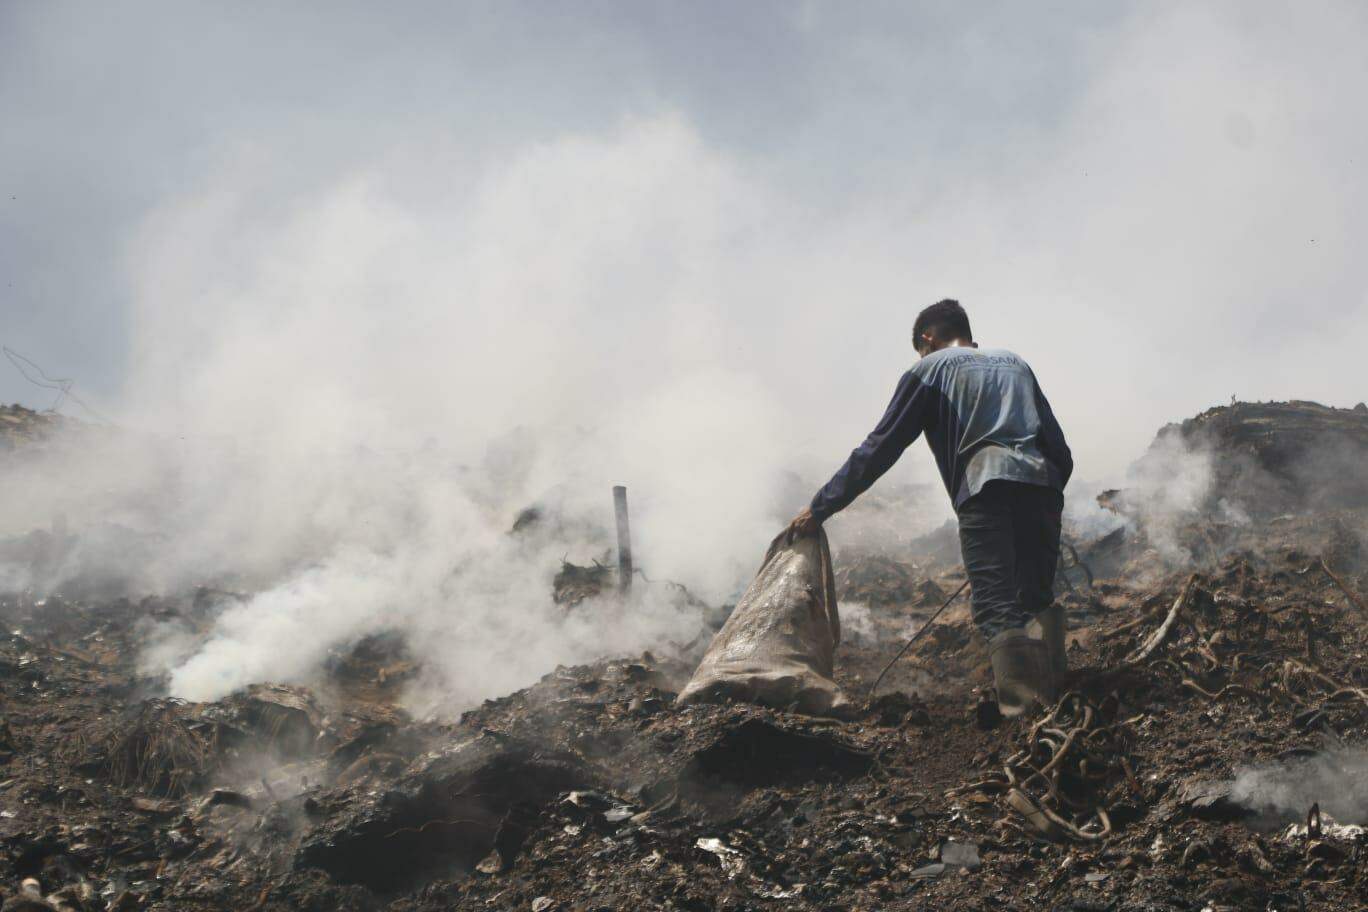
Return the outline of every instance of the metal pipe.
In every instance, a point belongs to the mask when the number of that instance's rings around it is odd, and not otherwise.
[[[633,567],[626,486],[617,485],[613,489],[618,549],[618,591],[626,595],[632,587]]]

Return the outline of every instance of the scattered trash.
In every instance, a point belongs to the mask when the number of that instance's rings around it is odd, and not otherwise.
[[[250,808],[253,802],[248,796],[235,790],[219,788],[211,791],[206,803],[211,806],[223,805],[244,808]]]
[[[729,879],[734,879],[746,872],[746,863],[741,853],[727,845],[717,838],[700,838],[695,842],[698,848],[715,856]]]
[[[630,807],[626,806],[618,806],[605,811],[603,815],[606,822],[611,823],[620,823],[629,819],[635,815],[636,811]]]
[[[910,725],[919,726],[929,725],[931,721],[927,706],[924,701],[900,692],[891,692],[879,695],[871,703],[867,712],[876,718],[879,725],[890,726]]]
[[[209,587],[145,598],[99,585],[73,591],[0,591],[0,765],[0,892],[37,910],[248,909],[538,909],[712,909],[786,905],[817,909],[952,908],[988,904],[1079,910],[1138,908],[1361,909],[1366,874],[1360,764],[1327,741],[1355,750],[1366,719],[1363,618],[1354,601],[1368,577],[1361,541],[1368,511],[1351,505],[1320,513],[1292,510],[1252,522],[1195,508],[1164,531],[1194,559],[1170,565],[1139,521],[1095,539],[1071,529],[1077,564],[1059,594],[1075,624],[1069,695],[1022,720],[986,718],[985,654],[967,610],[948,610],[890,674],[892,690],[854,717],[830,718],[747,701],[675,702],[707,640],[551,669],[523,689],[433,718],[412,719],[397,702],[429,673],[397,634],[337,645],[316,690],[261,684],[207,704],[165,699],[140,664],[150,629],[167,623],[191,636],[250,595]],[[841,645],[832,680],[862,692],[910,632],[960,584],[953,527],[929,544],[875,559],[843,540],[835,574],[843,600],[859,590],[861,635]],[[0,561],[57,559],[85,533],[77,521],[0,540]],[[593,571],[560,580],[578,625],[594,610],[592,586],[616,579]]]
[[[1294,843],[1308,839],[1323,839],[1327,838],[1351,843],[1363,839],[1368,832],[1368,828],[1355,824],[1340,824],[1327,814],[1314,809],[1306,823],[1289,825],[1283,832],[1284,841]]]
[[[1212,847],[1207,841],[1193,839],[1185,848],[1181,858],[1181,865],[1185,868],[1192,868],[1199,864],[1208,860],[1212,857]]]
[[[974,844],[948,841],[939,846],[939,861],[914,869],[908,876],[915,878],[931,878],[954,872],[976,872],[981,866],[978,846]]]
[[[947,865],[963,868],[969,871],[977,871],[981,864],[977,844],[948,841],[940,847],[940,860]]]
[[[1178,798],[1194,815],[1204,819],[1221,821],[1238,820],[1251,816],[1253,812],[1233,797],[1234,781],[1193,778],[1183,783],[1179,790]]]

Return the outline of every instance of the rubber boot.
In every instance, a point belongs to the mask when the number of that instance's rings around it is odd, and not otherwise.
[[[1066,630],[1066,620],[1063,605],[1054,603],[1038,615],[1036,619],[1040,626],[1048,657],[1049,666],[1057,689],[1067,671]]]
[[[1032,708],[1034,704],[1049,705],[1055,701],[1054,677],[1050,670],[1049,659],[1044,642],[1030,638],[1024,629],[1017,628],[1004,631],[994,636],[988,645],[1000,712],[1006,717],[1018,716]]]

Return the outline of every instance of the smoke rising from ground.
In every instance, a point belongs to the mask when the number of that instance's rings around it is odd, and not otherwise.
[[[1142,532],[1148,545],[1156,551],[1165,565],[1176,567],[1192,564],[1196,556],[1181,539],[1181,531],[1200,517],[1210,515],[1210,500],[1213,490],[1215,454],[1208,448],[1190,446],[1176,434],[1160,436],[1143,456],[1129,468],[1122,490],[1101,494],[1112,505],[1103,508],[1095,498],[1075,496],[1067,503],[1070,526],[1082,539],[1096,538],[1124,525]],[[1076,495],[1084,492],[1075,488]]]
[[[1311,806],[1318,803],[1323,811],[1342,824],[1368,824],[1368,751],[1360,746],[1338,748],[1309,757],[1281,763],[1254,766],[1238,771],[1231,792],[1232,800],[1268,817],[1304,821]]]
[[[151,428],[176,427],[177,436],[148,433],[118,459],[97,442],[31,468],[26,522],[38,521],[60,501],[80,529],[107,516],[86,498],[92,488],[123,509],[125,525],[160,540],[152,564],[135,570],[144,584],[173,589],[206,580],[236,580],[255,594],[225,611],[207,640],[187,652],[184,631],[168,630],[149,653],[167,663],[173,694],[210,699],[256,680],[306,680],[330,649],[379,630],[403,630],[456,705],[507,690],[557,662],[692,637],[699,623],[668,603],[586,607],[566,618],[550,601],[550,578],[568,550],[581,562],[600,554],[611,483],[626,482],[632,494],[637,554],[652,576],[680,579],[714,602],[725,599],[752,573],[767,540],[799,505],[790,480],[806,413],[766,384],[744,352],[745,323],[720,306],[717,286],[748,282],[746,261],[793,257],[762,223],[776,209],[677,119],[628,125],[608,140],[567,139],[495,168],[460,206],[417,214],[360,176],[245,232],[242,208],[255,194],[251,175],[157,213],[137,245],[141,339],[130,395],[131,413]],[[520,510],[535,503],[582,527],[573,537],[531,542],[506,534]],[[641,312],[601,310],[603,299],[650,302]],[[601,199],[618,201],[605,217]]]
[[[1279,360],[1298,374],[1297,394],[1335,401],[1354,366],[1322,357],[1326,324],[1348,351],[1368,339],[1361,313],[1365,131],[1332,94],[1368,84],[1359,50],[1368,24],[1351,4],[1309,14],[1231,5],[1144,7],[1102,21],[935,23],[951,40],[909,46],[925,22],[879,22],[814,5],[719,18],[711,28],[764,36],[713,73],[667,23],[571,21],[539,51],[526,11],[447,29],[476,65],[467,73],[427,22],[387,44],[365,13],[330,17],[342,55],[277,39],[318,23],[266,19],[178,31],[208,12],[178,13],[152,34],[150,56],[118,71],[120,96],[72,102],[92,123],[121,110],[128,166],[101,179],[132,186],[93,287],[118,292],[118,359],[101,402],[141,434],[135,442],[92,446],[5,479],[4,533],[22,532],[66,512],[74,529],[115,522],[138,550],[103,552],[161,590],[226,579],[252,592],[199,641],[168,629],[153,653],[179,695],[213,697],[252,680],[308,679],[328,649],[376,630],[403,629],[433,669],[418,703],[457,707],[524,682],[557,662],[687,636],[691,620],[666,603],[625,613],[606,603],[565,618],[549,601],[549,580],[562,556],[585,561],[605,546],[611,484],[630,487],[637,551],[646,570],[723,602],[751,575],[773,533],[871,426],[912,355],[907,335],[916,309],[947,293],[965,300],[984,344],[1010,346],[1032,362],[1074,446],[1082,479],[1111,480],[1162,422],[1228,396],[1287,396],[1284,375],[1266,369],[1264,324],[1295,298],[1301,318],[1279,334]],[[41,145],[49,121],[25,95],[2,95],[15,144],[2,153],[45,194],[68,184],[76,130]],[[78,70],[91,52],[68,9],[9,13],[25,52],[0,56],[35,84],[49,85],[35,59]],[[584,531],[569,540],[509,538],[518,511],[550,497]],[[44,335],[42,281],[20,269],[28,354],[51,364],[63,334]],[[4,217],[34,236],[63,236],[62,205],[19,209],[17,198]],[[158,111],[199,111],[210,124],[202,137],[181,112],[168,141],[139,101],[140,79],[157,91]],[[888,480],[938,484],[920,443]],[[217,69],[179,86],[187,47]],[[931,529],[949,514],[938,498],[910,520]],[[135,44],[147,21],[104,23]],[[516,40],[512,68],[481,45]],[[1042,54],[1029,35],[1048,37],[1060,54]]]

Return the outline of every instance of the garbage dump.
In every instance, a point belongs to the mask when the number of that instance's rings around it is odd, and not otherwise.
[[[1306,401],[1257,403],[1241,402],[1213,409],[1162,429],[1156,437],[1156,449],[1174,440],[1210,459],[1213,477],[1205,507],[1214,508],[1222,500],[1239,502],[1243,511],[1255,516],[1274,516],[1303,509],[1332,509],[1368,505],[1368,475],[1361,471],[1361,458],[1368,445],[1368,406],[1361,404],[1351,409],[1338,409]]]
[[[829,545],[824,531],[788,543],[785,532],[771,542],[760,569],[727,621],[714,638],[696,672],[677,698],[680,703],[748,702],[815,715],[840,715],[850,710],[849,701],[833,679],[835,652],[840,640],[840,625]]]
[[[12,909],[444,912],[447,910],[1363,910],[1368,896],[1368,510],[1342,502],[1232,525],[1227,514],[1195,509],[1178,528],[1185,542],[1212,539],[1191,564],[1151,575],[1104,571],[1102,539],[1067,529],[1090,573],[1073,573],[1059,596],[1070,616],[1070,676],[1055,707],[1004,722],[979,709],[986,704],[987,656],[963,600],[950,607],[891,671],[875,704],[836,720],[748,702],[680,704],[676,698],[701,668],[670,646],[553,668],[527,687],[437,719],[416,719],[401,707],[396,682],[410,680],[419,660],[398,638],[373,636],[342,648],[311,687],[277,681],[202,703],[170,699],[141,663],[149,619],[176,619],[189,632],[240,603],[240,595],[205,589],[127,597],[120,591],[0,591],[0,896]],[[840,595],[869,604],[867,635],[841,643],[833,665],[808,665],[835,693],[864,694],[884,663],[964,578],[910,549],[898,566],[848,547],[833,556]],[[756,585],[783,572],[819,579],[827,558],[818,539],[779,549]],[[1151,546],[1143,526],[1104,543],[1113,566],[1140,564]],[[563,571],[561,586],[610,586],[611,573]],[[567,618],[582,618],[604,598],[562,599]],[[808,602],[812,618],[835,604],[824,584]],[[831,649],[839,640],[834,613],[826,620]]]

